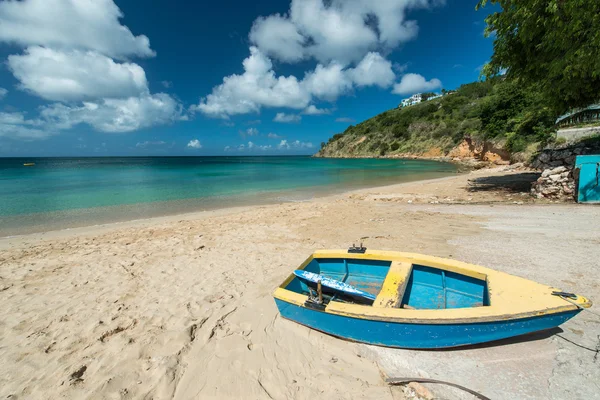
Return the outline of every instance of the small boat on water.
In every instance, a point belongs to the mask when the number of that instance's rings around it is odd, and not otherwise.
[[[588,299],[519,277],[487,268],[462,262],[417,254],[386,251],[368,251],[362,247],[345,250],[324,250],[315,252],[274,291],[274,298],[280,313],[285,318],[329,334],[354,341],[383,346],[420,349],[444,348],[484,343],[557,327],[592,305]]]
[[[24,163],[23,166],[35,166],[35,163]]]

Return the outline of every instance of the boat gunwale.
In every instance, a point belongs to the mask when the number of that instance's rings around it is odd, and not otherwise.
[[[519,312],[503,311],[493,304],[493,300],[499,300],[492,297],[494,280],[508,277],[529,282],[533,285],[538,285],[551,291],[555,289],[529,280],[477,265],[465,263],[460,261],[412,253],[407,253],[391,251],[368,251],[363,254],[348,253],[344,250],[319,250],[310,255],[297,269],[303,269],[314,259],[325,258],[363,259],[389,261],[399,261],[441,269],[483,280],[487,282],[491,305],[479,307],[454,309],[417,309],[391,308],[376,308],[366,305],[336,302],[330,302],[322,312],[340,316],[386,322],[421,324],[448,324],[481,323],[496,321],[506,321],[534,317],[571,311],[592,306],[591,301],[581,296],[577,296],[576,305],[565,301],[565,305],[535,309],[529,311]],[[303,308],[308,296],[291,291],[284,288],[296,277],[292,272],[274,292],[273,296],[278,299]],[[466,314],[476,314],[463,317],[448,315],[449,311],[453,314],[461,313]],[[490,276],[495,278],[490,281]]]

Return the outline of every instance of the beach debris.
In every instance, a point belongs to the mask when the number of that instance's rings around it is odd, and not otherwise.
[[[384,381],[390,385],[403,385],[411,388],[419,398],[432,399],[434,398],[433,394],[426,388],[419,383],[433,383],[446,385],[454,387],[464,391],[482,400],[490,400],[489,398],[475,391],[460,385],[453,383],[434,379],[420,378],[386,378]]]
[[[82,378],[84,374],[87,369],[87,365],[84,365],[70,375],[71,384],[75,384],[81,382],[83,382],[83,378]]]

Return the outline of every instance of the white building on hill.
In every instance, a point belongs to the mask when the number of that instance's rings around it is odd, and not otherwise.
[[[414,94],[409,98],[403,99],[400,106],[401,108],[417,104],[421,102],[422,100],[422,94],[420,93],[416,93],[418,94]]]

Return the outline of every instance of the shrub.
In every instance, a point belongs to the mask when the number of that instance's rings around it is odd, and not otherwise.
[[[380,154],[381,156],[385,155],[385,154],[389,149],[389,145],[386,143],[381,143],[380,148]]]

